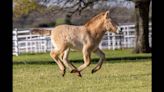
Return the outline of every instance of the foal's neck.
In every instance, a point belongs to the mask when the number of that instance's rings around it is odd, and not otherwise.
[[[107,31],[101,26],[103,25],[100,25],[96,27],[93,25],[94,26],[89,25],[91,26],[87,28],[90,33],[90,34],[92,37],[93,38],[98,41],[100,41],[105,33]]]

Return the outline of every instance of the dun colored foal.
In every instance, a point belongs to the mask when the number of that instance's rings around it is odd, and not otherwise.
[[[107,12],[102,12],[92,18],[87,22],[83,25],[79,26],[69,25],[65,25],[67,24],[57,26],[51,30],[39,29],[34,29],[32,30],[32,34],[51,35],[51,40],[54,47],[54,51],[53,49],[50,53],[51,58],[52,57],[59,67],[63,76],[65,75],[65,71],[67,67],[69,69],[71,73],[75,73],[79,76],[81,77],[81,73],[80,72],[84,70],[86,67],[90,65],[91,61],[91,52],[92,52],[99,56],[100,58],[97,64],[92,70],[91,72],[94,73],[100,69],[102,65],[105,58],[105,55],[98,47],[101,40],[106,31],[108,31],[116,33],[117,31],[117,25],[108,17],[109,15],[109,11],[105,11]],[[68,55],[70,51],[71,47],[73,49],[81,50],[83,54],[83,57],[84,63],[80,66],[78,68],[71,63],[68,59]]]

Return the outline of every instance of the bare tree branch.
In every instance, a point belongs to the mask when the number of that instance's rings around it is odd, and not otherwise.
[[[57,0],[52,2],[52,0],[37,0],[37,1],[43,2],[47,4],[51,2],[52,3],[61,7],[59,8],[61,9],[55,10],[61,12],[63,10],[68,10],[69,15],[71,16],[76,13],[78,12],[79,14],[80,15],[82,11],[88,7],[89,6],[93,4],[95,3],[93,2],[102,1],[100,0]]]
[[[89,6],[93,4],[94,4],[94,2],[100,1],[98,0],[89,0],[85,1],[83,0],[77,0],[79,1],[70,8],[76,8],[71,10],[74,10],[72,11],[67,12],[70,14],[71,17],[74,13],[78,12],[79,14],[80,15],[82,11],[83,10],[87,8]]]

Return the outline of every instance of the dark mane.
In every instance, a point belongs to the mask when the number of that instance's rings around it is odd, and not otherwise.
[[[87,26],[98,19],[106,13],[104,12],[102,12],[100,13],[89,20],[85,23],[85,26]]]

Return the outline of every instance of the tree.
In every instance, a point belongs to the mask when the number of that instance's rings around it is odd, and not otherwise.
[[[151,0],[133,0],[135,4],[135,9],[136,21],[136,25],[135,23],[136,27],[136,45],[134,51],[136,53],[147,53],[151,52],[151,50],[149,46],[149,8]]]
[[[14,3],[13,8],[13,15],[17,17],[21,17],[22,15],[26,15],[30,12],[34,10],[38,7],[38,3],[37,3],[33,0],[14,0],[13,3]]]
[[[30,13],[30,12],[35,11],[40,11],[41,10],[43,6],[38,3],[34,0],[13,0],[13,20],[17,20],[15,19],[18,18],[22,19],[18,21],[21,23],[20,28],[21,26],[22,25],[25,23],[27,18]]]

